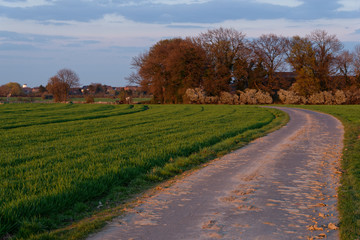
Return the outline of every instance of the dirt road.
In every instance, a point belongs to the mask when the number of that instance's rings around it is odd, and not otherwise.
[[[261,239],[317,239],[322,238],[339,239],[337,227],[338,221],[336,189],[339,181],[339,163],[343,145],[343,128],[340,122],[331,116],[304,110],[280,108],[289,114],[291,119],[287,126],[219,159],[212,162],[206,167],[177,182],[170,187],[161,190],[153,196],[145,199],[125,216],[114,220],[101,232],[90,237],[89,239],[157,239],[244,239],[248,240]]]

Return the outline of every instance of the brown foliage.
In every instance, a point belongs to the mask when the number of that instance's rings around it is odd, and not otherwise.
[[[279,87],[274,74],[278,71],[282,71],[284,66],[286,57],[287,47],[288,40],[284,37],[273,34],[267,34],[265,35],[261,35],[260,38],[253,40],[252,45],[254,53],[257,58],[262,64],[262,65],[266,71],[267,81],[267,90],[269,91],[278,89]]]
[[[148,91],[154,95],[154,100],[163,103],[176,103],[181,102],[186,89],[199,86],[205,67],[205,54],[204,50],[190,39],[173,39],[171,40],[163,40],[154,45],[149,52],[133,59],[132,66],[138,70],[138,75],[134,74],[130,77],[134,80],[138,81],[144,90]]]
[[[290,90],[289,91],[283,90],[281,89],[278,93],[279,99],[285,104],[323,104],[328,105],[339,104],[337,105],[344,104],[347,100],[347,98],[344,92],[345,91],[337,90],[333,93],[329,91],[318,92],[313,94],[308,97],[301,96],[299,95],[295,92]]]
[[[0,96],[19,96],[23,95],[23,91],[19,83],[14,82],[10,82],[4,85],[0,86]]]
[[[70,88],[74,87],[79,85],[79,78],[76,73],[69,69],[62,69],[58,71],[57,75],[54,76],[49,79],[46,88],[47,89],[49,93],[53,94],[55,103],[56,102],[63,102],[67,100],[68,93]]]
[[[360,45],[356,48],[354,53],[342,51],[342,45],[335,35],[330,35],[326,31],[316,30],[304,38],[295,35],[291,40],[274,34],[263,35],[251,42],[245,39],[245,34],[232,29],[219,28],[219,29],[210,30],[192,39],[182,39],[178,38],[160,41],[151,47],[149,51],[134,58],[132,64],[137,72],[131,74],[128,80],[141,86],[143,90],[153,94],[155,102],[166,103],[177,103],[190,101],[185,90],[198,88],[204,90],[204,98],[198,101],[210,103],[218,102],[241,102],[241,96],[235,97],[231,101],[229,95],[224,93],[232,93],[237,90],[254,89],[269,92],[272,96],[276,96],[276,92],[281,89],[288,89],[295,93],[285,101],[305,103],[303,100],[320,92],[342,90],[348,90],[351,86],[360,87]],[[294,73],[290,79],[280,72],[290,65]],[[251,96],[250,90],[248,102],[255,102]]]
[[[309,39],[312,41],[313,49],[315,53],[315,60],[316,64],[313,66],[316,77],[320,82],[321,90],[332,90],[331,76],[335,75],[336,71],[336,63],[337,57],[342,49],[343,45],[335,35],[329,35],[326,31],[322,30],[315,30],[309,35]]]
[[[199,88],[193,89],[187,89],[185,96],[189,101],[189,103],[206,104],[235,104],[235,105],[242,104],[271,104],[273,101],[269,93],[254,89],[247,89],[244,91],[237,91],[237,94],[232,94],[228,92],[221,92],[219,97],[206,96],[205,92]]]
[[[67,98],[68,92],[70,88],[68,84],[60,80],[57,76],[54,76],[50,78],[46,87],[49,92],[49,93],[53,94],[54,100],[56,102],[63,102],[67,100]]]
[[[354,68],[355,80],[354,84],[358,87],[360,87],[360,45],[357,45],[355,48],[353,55],[354,59],[353,58],[354,62],[353,61]]]
[[[336,61],[336,65],[338,72],[338,76],[335,78],[333,78],[331,89],[339,89],[344,87],[345,86],[350,86],[354,84],[355,84],[354,79],[355,70],[354,65],[354,54],[349,52],[348,50],[344,50],[337,56]]]
[[[219,29],[210,30],[207,32],[200,35],[197,40],[206,53],[207,67],[202,86],[207,93],[214,96],[218,96],[223,91],[230,91],[230,86],[233,81],[240,82],[245,75],[246,77],[246,65],[250,52],[245,39],[245,34],[232,29],[219,28]]]
[[[86,95],[85,98],[85,102],[88,103],[94,103],[95,101],[94,96],[90,95]]]
[[[342,45],[335,35],[329,35],[326,31],[320,30],[315,30],[310,35],[305,38],[302,38],[298,36],[293,37],[289,45],[289,55],[287,60],[291,65],[297,74],[297,78],[296,85],[294,90],[299,94],[303,96],[309,96],[317,92],[327,90],[336,90],[339,86],[338,79],[331,77],[334,76],[339,66],[340,57],[338,57],[342,48]]]

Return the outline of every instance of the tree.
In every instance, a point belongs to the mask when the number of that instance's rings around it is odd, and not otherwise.
[[[319,79],[320,83],[321,90],[325,91],[328,90],[333,90],[331,80],[332,80],[331,76],[335,75],[336,71],[336,60],[339,54],[343,47],[342,43],[339,40],[335,35],[329,35],[326,31],[322,30],[315,30],[307,37],[311,40],[313,49],[315,53],[315,65],[314,67],[315,77]]]
[[[132,74],[128,79],[132,82],[138,83],[144,91],[147,91],[153,94],[155,101],[163,103],[177,103],[182,101],[182,98],[187,88],[198,87],[200,84],[204,70],[205,62],[205,54],[202,48],[190,39],[185,39],[175,38],[177,39],[163,40],[160,41],[150,48],[149,52],[142,54],[137,57],[133,58],[132,67],[138,71]]]
[[[340,80],[333,83],[333,88],[347,88],[354,84],[353,77],[355,71],[354,70],[354,54],[351,53],[347,50],[343,50],[338,56],[336,60],[337,70],[339,77],[336,79]]]
[[[247,78],[244,82],[245,85],[244,88],[256,89],[258,90],[269,91],[267,81],[266,75],[267,77],[267,72],[262,63],[261,59],[256,59],[258,60],[251,60],[249,66],[247,70]]]
[[[289,50],[288,54],[287,61],[290,64],[297,75],[295,84],[294,84],[293,88],[298,94],[303,96],[307,96],[311,95],[320,91],[320,81],[316,75],[316,60],[315,53],[312,42],[307,38],[302,38],[298,36],[294,36],[289,43]]]
[[[308,68],[304,67],[295,72],[297,73],[296,81],[291,87],[295,92],[301,96],[305,96],[307,97],[314,94],[319,92],[320,90],[320,81],[313,75],[313,71]]]
[[[4,97],[8,96],[10,90],[8,89],[10,88],[5,85],[1,85],[3,86],[0,86],[0,96],[4,96]]]
[[[23,94],[23,90],[19,83],[14,82],[10,82],[6,84],[1,86],[0,89],[0,95],[5,96],[11,95],[12,96],[21,96]]]
[[[79,85],[79,78],[77,74],[73,71],[65,68],[58,71],[56,76],[60,79],[60,81],[64,82],[65,83],[70,87],[68,88],[78,87]]]
[[[69,85],[58,78],[58,76],[52,76],[48,81],[48,83],[46,87],[49,93],[53,94],[55,103],[56,102],[62,102],[67,100],[67,97],[69,89]]]
[[[48,90],[42,85],[40,85],[39,88],[39,93],[44,93]]]
[[[88,87],[90,93],[96,95],[96,94],[105,93],[106,91],[105,86],[101,85],[103,84],[97,83],[91,83]]]
[[[249,53],[249,49],[247,46],[247,42],[245,39],[245,34],[234,29],[228,29],[221,28],[217,29],[211,30],[200,35],[197,40],[206,52],[208,66],[204,77],[203,86],[204,90],[210,95],[218,96],[221,91],[230,91],[233,83],[239,86],[243,85],[241,82],[246,76],[247,61]]]
[[[267,91],[270,91],[279,88],[278,84],[276,81],[275,73],[278,71],[282,71],[286,61],[285,62],[286,57],[287,47],[288,40],[284,37],[273,34],[267,34],[265,35],[261,35],[260,38],[253,40],[252,45],[254,53],[257,58],[257,61],[261,63],[267,73]]]
[[[354,72],[356,80],[356,83],[359,87],[360,83],[360,45],[357,45],[355,48],[353,55],[354,57],[353,61],[354,67]]]
[[[68,93],[71,87],[75,87],[79,85],[79,78],[77,74],[73,71],[69,69],[62,69],[58,71],[57,75],[54,76],[49,79],[46,88],[49,92],[49,93],[53,94],[55,102],[59,102],[66,101],[68,96]]]

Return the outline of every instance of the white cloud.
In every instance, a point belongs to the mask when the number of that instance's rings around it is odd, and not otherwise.
[[[135,0],[119,1],[108,0],[100,3],[102,5],[107,6],[113,4],[117,6],[123,7],[134,6],[139,6],[153,4],[173,5],[180,5],[184,4],[188,5],[195,4],[201,4],[206,3],[211,1],[213,0],[143,0],[133,1]],[[81,1],[88,2],[99,2],[96,0],[83,0]]]
[[[46,0],[27,0],[23,1],[13,0],[0,0],[0,6],[15,8],[21,8],[34,7],[48,5],[52,5],[54,1],[55,0],[50,1]]]
[[[264,3],[274,5],[290,7],[296,7],[300,6],[305,2],[303,2],[299,0],[255,0],[255,2]]]
[[[338,9],[336,10],[340,11],[360,11],[360,1],[358,0],[340,0],[337,2],[341,5],[343,5]]]
[[[51,21],[52,24],[44,24],[40,21],[28,20],[20,20],[12,19],[0,16],[0,31],[9,31],[24,34],[33,34],[64,37],[69,37],[66,39],[55,39],[44,45],[34,42],[34,45],[41,48],[61,48],[76,41],[83,41],[90,40],[97,41],[97,44],[85,45],[82,48],[105,48],[109,46],[120,46],[124,47],[135,46],[141,47],[150,46],[165,37],[176,37],[197,36],[199,33],[204,32],[211,28],[225,27],[234,28],[244,33],[249,37],[259,37],[261,34],[272,33],[290,37],[296,35],[305,36],[315,29],[323,29],[332,34],[336,34],[341,41],[350,41],[359,42],[360,34],[353,34],[359,29],[360,21],[360,17],[356,19],[330,19],[298,20],[278,19],[250,20],[242,19],[220,22],[215,24],[205,23],[178,23],[166,24],[144,23],[132,21],[116,14],[108,14],[99,19],[88,22],[68,21]],[[187,28],[171,27],[181,25],[187,25]]]
[[[156,4],[162,4],[171,5],[188,4],[200,4],[205,3],[210,1],[208,0],[150,0],[149,2]]]

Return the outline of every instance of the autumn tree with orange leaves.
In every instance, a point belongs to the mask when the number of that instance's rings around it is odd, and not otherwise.
[[[222,92],[233,92],[247,88],[265,91],[275,96],[280,89],[290,89],[303,96],[308,96],[323,91],[335,91],[339,89],[360,88],[360,46],[356,47],[354,52],[342,51],[343,46],[336,36],[321,30],[314,31],[305,37],[296,36],[288,38],[272,34],[265,34],[251,41],[245,39],[245,34],[234,29],[218,28],[202,33],[198,37],[182,39],[180,38],[161,40],[149,49],[149,51],[133,58],[132,66],[135,70],[128,79],[131,83],[139,84],[144,90],[153,94],[155,102],[164,103],[181,103],[185,92],[189,88],[198,88],[205,92],[206,96],[213,97],[219,97]],[[295,82],[282,75],[283,71],[293,71],[295,78]]]
[[[49,79],[46,88],[49,92],[49,93],[53,94],[55,103],[56,102],[62,102],[67,100],[68,94],[69,91],[71,87],[75,87],[79,85],[79,78],[77,74],[73,71],[69,69],[62,69],[57,72],[57,74]]]
[[[155,102],[166,103],[181,103],[186,89],[191,88],[198,87],[205,71],[206,63],[205,51],[191,39],[185,39],[175,38],[177,39],[165,40],[160,41],[152,47],[148,52],[137,57],[133,58],[132,66],[137,70],[137,73],[132,74],[129,79],[132,83],[138,83],[144,90],[153,94]]]

